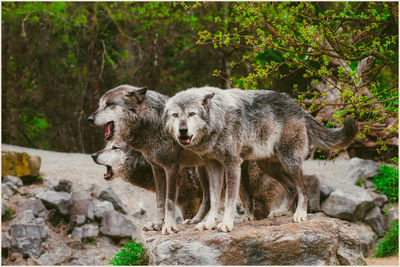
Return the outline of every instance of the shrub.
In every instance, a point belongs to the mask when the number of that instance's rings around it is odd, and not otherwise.
[[[124,248],[119,252],[110,260],[109,264],[116,265],[123,265],[121,266],[130,265],[148,265],[148,256],[146,255],[146,251],[142,244],[135,241],[137,240],[135,239],[130,243],[125,243]]]
[[[376,253],[373,257],[385,257],[398,254],[398,236],[399,226],[398,221],[394,221],[392,225],[390,231],[386,232],[384,236],[384,240],[378,244],[378,248]]]
[[[379,168],[379,174],[373,177],[373,181],[376,187],[379,191],[387,196],[390,201],[397,201],[398,199],[398,181],[399,177],[398,168],[384,165]]]

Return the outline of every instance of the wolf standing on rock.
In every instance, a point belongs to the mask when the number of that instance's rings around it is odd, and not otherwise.
[[[236,200],[239,192],[240,176],[240,166],[243,160],[256,160],[261,169],[274,178],[280,181],[288,193],[297,193],[297,207],[293,217],[294,222],[300,222],[307,219],[307,193],[303,182],[302,169],[303,158],[308,154],[310,147],[328,149],[341,147],[349,144],[357,132],[357,123],[351,119],[345,119],[343,128],[333,129],[323,127],[311,116],[302,109],[298,103],[285,94],[266,90],[245,91],[238,89],[223,90],[213,87],[191,88],[178,93],[167,101],[164,113],[165,129],[184,147],[194,152],[203,158],[209,179],[211,208],[206,221],[197,224],[198,230],[215,228],[224,171],[226,184],[225,208],[223,221],[217,226],[218,230],[226,232],[232,230]]]

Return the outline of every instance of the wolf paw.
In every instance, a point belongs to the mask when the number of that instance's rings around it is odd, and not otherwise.
[[[243,222],[250,221],[254,221],[255,219],[253,214],[247,214],[246,216],[246,213],[243,219]]]
[[[215,222],[201,222],[197,224],[194,229],[198,231],[209,230],[214,229],[216,225]]]
[[[267,218],[274,218],[283,216],[288,215],[288,211],[277,210],[273,210],[275,211],[271,211],[268,215]]]
[[[178,232],[178,227],[177,229],[176,225],[164,225],[162,228],[162,234],[165,235],[176,233]]]
[[[307,212],[305,211],[299,211],[295,212],[295,213],[293,217],[293,221],[296,223],[299,223],[303,221],[306,221],[307,219]]]
[[[160,231],[162,226],[162,223],[152,222],[148,222],[144,225],[143,230],[146,231],[152,231],[152,230],[156,231]]]
[[[190,219],[187,219],[182,223],[188,225],[199,223],[201,220],[199,219],[194,218]]]
[[[217,229],[218,231],[223,232],[231,232],[233,228],[233,223],[228,223],[230,224],[222,222],[218,224]]]

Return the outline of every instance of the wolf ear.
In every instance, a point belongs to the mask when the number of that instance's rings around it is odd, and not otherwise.
[[[215,93],[209,93],[211,94],[207,94],[204,98],[202,102],[202,104],[204,107],[208,107],[210,100],[213,98],[214,94]]]
[[[139,104],[140,103],[144,100],[146,92],[147,92],[147,87],[142,87],[137,89],[131,90],[125,94],[128,98],[129,97],[135,96],[138,100]]]

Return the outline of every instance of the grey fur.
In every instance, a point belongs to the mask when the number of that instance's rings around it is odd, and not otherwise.
[[[293,100],[286,94],[263,90],[245,91],[238,89],[223,90],[213,87],[202,88],[192,88],[178,93],[167,101],[164,113],[165,128],[182,146],[193,151],[203,158],[209,175],[211,208],[206,222],[198,227],[202,229],[208,229],[215,226],[215,219],[218,207],[223,168],[226,172],[226,191],[224,220],[216,227],[221,231],[231,231],[233,227],[233,211],[239,190],[240,172],[240,165],[243,160],[256,160],[261,168],[272,177],[279,180],[288,192],[297,194],[297,208],[293,217],[295,222],[305,221],[307,214],[307,193],[304,187],[301,167],[303,158],[307,155],[310,145],[326,148],[330,146],[338,146],[349,143],[356,133],[356,123],[348,119],[342,129],[330,130],[324,129]]]

